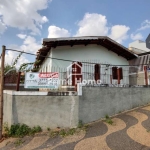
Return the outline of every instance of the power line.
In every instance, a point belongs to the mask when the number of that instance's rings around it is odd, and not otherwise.
[[[102,65],[115,66],[134,66],[132,67],[136,66],[145,65],[150,65],[150,64],[146,64],[132,65],[117,65],[107,64],[99,63],[85,62],[81,61],[81,63],[90,64],[98,64]],[[73,62],[76,60],[70,60],[66,59],[56,58],[51,57],[42,55],[37,55],[45,58],[50,58],[51,59],[63,61]],[[37,56],[36,54],[31,53],[23,51],[12,49],[5,49],[8,50],[18,52],[20,52],[26,54]]]

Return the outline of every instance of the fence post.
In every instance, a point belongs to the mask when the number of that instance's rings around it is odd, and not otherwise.
[[[18,76],[17,81],[16,91],[19,91],[20,84],[20,80],[21,72],[18,72]]]
[[[147,87],[148,86],[148,82],[147,73],[147,66],[144,66],[145,79],[145,83]]]
[[[4,67],[5,57],[5,53],[6,47],[4,46],[2,46],[2,50],[1,63],[1,77],[0,81],[1,79],[0,93],[0,139],[2,139],[2,131],[3,127],[2,129],[3,123],[3,96],[4,82]]]
[[[120,71],[118,67],[117,69],[118,80],[118,84],[120,84]]]

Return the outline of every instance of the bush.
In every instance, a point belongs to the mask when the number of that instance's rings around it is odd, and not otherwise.
[[[40,126],[36,126],[32,128],[31,129],[28,125],[24,124],[17,124],[11,125],[11,126],[9,129],[7,124],[4,125],[4,129],[6,133],[6,135],[8,135],[10,137],[22,137],[28,135],[32,135],[36,133],[43,131],[42,130]]]
[[[78,124],[78,128],[82,128],[84,125],[81,119]]]
[[[107,115],[106,114],[105,119],[106,117],[105,122],[111,125],[113,124],[113,122],[109,116]]]

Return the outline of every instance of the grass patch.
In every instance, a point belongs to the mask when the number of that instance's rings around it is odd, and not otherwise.
[[[19,139],[14,142],[15,147],[17,147],[23,144],[23,143],[22,139]]]
[[[5,136],[10,137],[23,137],[27,135],[34,135],[34,134],[42,131],[41,127],[40,126],[36,126],[32,128],[31,129],[28,125],[24,124],[17,124],[11,125],[10,129],[7,124],[4,124],[4,126]]]
[[[47,131],[50,131],[51,130],[48,126],[47,129]]]
[[[76,128],[66,129],[62,129],[58,128],[60,129],[56,131],[51,130],[49,133],[50,138],[51,137],[55,137],[58,136],[65,137],[71,135],[73,135],[82,131],[86,131],[88,129],[88,125],[84,125],[82,121],[79,121],[78,127]]]
[[[111,125],[113,124],[113,122],[109,116],[107,114],[105,117],[105,122]]]

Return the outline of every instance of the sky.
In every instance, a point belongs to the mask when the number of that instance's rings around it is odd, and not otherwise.
[[[0,0],[0,46],[5,45],[6,48],[15,49],[32,53],[36,53],[38,49],[42,48],[42,39],[45,38],[70,37],[77,36],[107,36],[111,38],[126,47],[132,42],[136,40],[140,40],[145,41],[147,37],[150,32],[150,0],[112,0],[114,1],[108,0]],[[6,51],[6,63],[11,64],[16,57],[17,57],[18,53],[10,51]],[[18,62],[18,66],[19,65],[26,62],[35,62],[35,57],[23,54]]]

